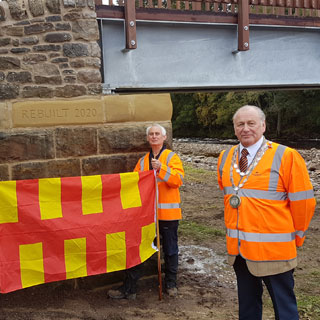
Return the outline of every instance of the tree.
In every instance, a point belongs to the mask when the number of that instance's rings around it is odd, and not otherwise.
[[[235,111],[240,107],[247,104],[255,105],[261,108],[265,112],[267,119],[267,130],[266,134],[270,139],[279,138],[303,138],[320,137],[320,91],[316,90],[300,90],[282,91],[258,91],[236,92],[203,93],[181,94],[176,94],[172,95],[174,113],[173,120],[173,130],[175,136],[193,137],[194,136],[202,137],[233,138],[234,134],[233,130],[232,117]]]

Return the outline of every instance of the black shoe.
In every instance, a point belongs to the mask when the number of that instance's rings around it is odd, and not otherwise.
[[[127,293],[120,289],[112,289],[107,292],[108,296],[113,299],[122,299],[135,300],[136,298],[136,293]]]

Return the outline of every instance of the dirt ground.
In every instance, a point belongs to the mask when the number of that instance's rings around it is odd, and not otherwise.
[[[114,300],[107,298],[106,291],[113,286],[112,282],[121,280],[121,273],[84,278],[77,281],[78,288],[75,288],[75,281],[67,281],[42,285],[6,294],[0,295],[0,319],[20,320],[75,319],[96,320],[106,319],[110,320],[149,319],[161,320],[168,319],[205,319],[226,320],[237,319],[237,302],[235,277],[232,268],[226,264],[224,231],[222,195],[217,186],[215,172],[198,169],[186,164],[186,173],[185,184],[181,189],[183,211],[184,219],[180,226],[180,267],[178,279],[179,294],[177,298],[170,298],[164,293],[160,302],[158,292],[158,279],[155,272],[149,272],[139,283],[139,291],[136,300]],[[295,273],[297,294],[301,319],[316,320],[320,319],[320,273],[319,269],[320,251],[318,245],[320,224],[319,209],[318,205],[303,249],[299,251],[299,265]],[[270,300],[266,294],[263,320],[274,319]],[[157,259],[153,257],[155,267]]]

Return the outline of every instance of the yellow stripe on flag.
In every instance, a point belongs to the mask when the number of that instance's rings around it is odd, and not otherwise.
[[[155,237],[156,236],[155,223],[150,223],[152,224],[142,227],[141,236],[141,242],[139,250],[140,250],[140,256],[141,262],[145,261],[146,260],[150,257],[157,251],[155,247],[152,245]]]
[[[20,262],[21,278],[22,287],[24,288],[44,283],[44,273],[43,256],[42,243],[37,243],[33,244],[19,245]]]
[[[18,222],[17,198],[16,191],[16,181],[2,181],[4,182],[0,182],[0,209],[1,207],[0,214],[0,223],[13,223]]]
[[[60,218],[62,217],[61,196],[61,178],[49,178],[47,179],[39,179],[39,200],[41,216],[41,220],[44,220]]]
[[[102,201],[102,184],[101,177],[100,175],[97,175],[93,176],[83,176],[81,177],[82,183],[82,205],[83,213],[84,215],[97,213],[101,213],[103,212]]]
[[[120,174],[121,184],[121,189],[120,193],[122,206],[123,209],[138,207],[141,207],[141,201],[139,189],[138,184],[139,180],[139,176],[138,172],[135,172],[131,173],[122,173]]]
[[[78,238],[76,239],[64,240],[65,259],[66,273],[66,278],[69,279],[80,277],[87,276],[86,253],[86,238]]]
[[[117,233],[107,234],[106,238],[107,258],[107,272],[111,272],[126,269],[126,249],[125,232],[119,232]]]

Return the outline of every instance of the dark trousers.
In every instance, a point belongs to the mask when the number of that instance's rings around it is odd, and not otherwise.
[[[165,288],[169,289],[170,288],[176,287],[176,283],[178,268],[178,232],[179,220],[174,220],[172,221],[159,221],[159,231],[161,239],[161,243],[164,257],[165,268],[164,273],[165,271]]]
[[[160,239],[164,256],[165,268],[165,288],[171,288],[176,287],[176,283],[178,267],[178,232],[179,220],[165,221],[159,220],[159,227]],[[132,268],[126,270],[125,272],[124,289],[126,293],[136,293],[137,289],[137,282],[143,274],[143,263]]]
[[[263,290],[262,281],[265,284],[272,300],[275,314],[275,320],[298,320],[299,318],[294,290],[294,285],[293,270],[279,274],[269,276],[259,277],[253,276],[249,271],[245,260],[238,255],[233,266],[237,277],[239,308],[239,320],[262,320],[262,296]]]

